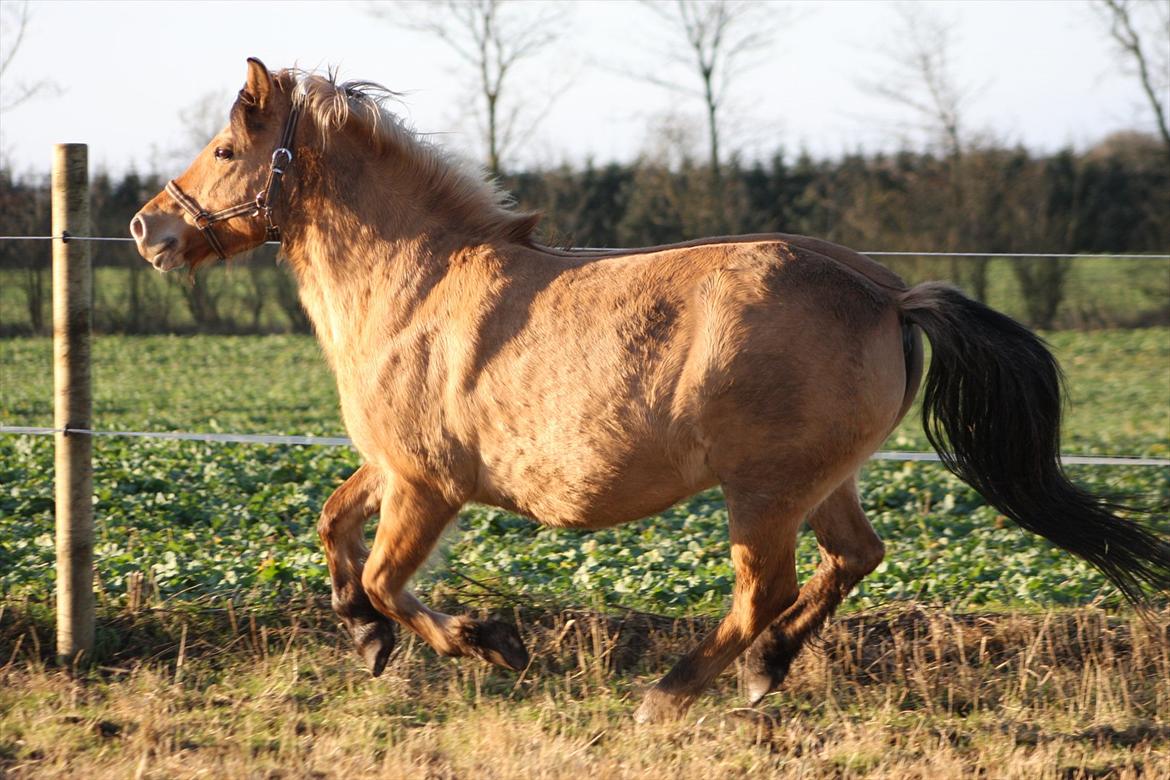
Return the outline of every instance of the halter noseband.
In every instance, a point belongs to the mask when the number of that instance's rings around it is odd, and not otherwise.
[[[280,241],[280,231],[273,219],[273,206],[279,195],[282,178],[286,168],[293,162],[294,156],[291,150],[300,110],[294,101],[278,144],[272,155],[268,177],[264,186],[251,200],[214,212],[209,212],[203,208],[191,197],[182,191],[174,179],[167,182],[165,190],[192,218],[195,225],[203,235],[220,260],[226,260],[226,255],[222,244],[212,227],[213,223],[240,216],[258,217],[263,216],[266,223],[266,240]]]

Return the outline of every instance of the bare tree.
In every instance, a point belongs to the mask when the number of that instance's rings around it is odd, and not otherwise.
[[[951,56],[957,45],[953,22],[934,14],[924,4],[896,5],[898,20],[892,35],[893,44],[886,47],[883,52],[891,66],[876,80],[872,79],[861,82],[864,88],[911,111],[918,119],[917,126],[927,132],[949,157],[956,159],[961,156],[967,139],[963,121],[964,113],[975,92],[974,87],[960,82],[954,71]]]
[[[760,63],[759,55],[774,42],[777,27],[790,16],[782,5],[751,0],[643,0],[643,4],[663,20],[667,35],[666,59],[677,69],[683,68],[698,76],[697,86],[690,77],[683,79],[660,72],[641,76],[647,81],[702,100],[705,108],[709,143],[709,162],[713,179],[718,184],[721,180],[721,113],[734,80]]]
[[[205,93],[189,105],[179,111],[179,119],[183,127],[183,141],[175,147],[174,154],[180,157],[183,164],[188,164],[228,122],[228,109],[232,102],[232,94],[221,89]]]
[[[500,174],[502,163],[520,142],[532,132],[547,109],[532,111],[523,97],[523,90],[513,87],[512,77],[518,64],[542,51],[559,39],[565,29],[569,6],[565,4],[519,2],[515,0],[442,0],[409,5],[399,3],[374,5],[369,9],[374,15],[396,25],[433,36],[448,46],[462,61],[467,73],[475,79],[480,102],[476,112],[485,149],[486,165],[493,175]]]
[[[152,145],[149,157],[150,169],[158,171],[183,171],[199,153],[228,122],[228,109],[232,102],[233,94],[222,89],[204,93],[180,110],[178,116],[182,131],[165,143]]]
[[[940,150],[944,163],[938,206],[932,211],[934,240],[941,249],[971,251],[971,243],[985,239],[980,210],[988,201],[984,191],[987,172],[981,160],[968,158],[967,152],[972,143],[973,134],[966,122],[967,111],[977,90],[972,84],[960,81],[951,59],[958,46],[954,20],[943,17],[924,4],[895,5],[897,20],[891,32],[891,42],[881,50],[888,65],[876,78],[862,81],[863,88],[909,111],[914,118],[910,125],[927,134],[930,146]],[[988,259],[972,257],[950,260],[950,277],[962,284],[977,298],[985,301],[988,293]]]
[[[29,82],[13,79],[13,65],[29,30],[31,15],[29,2],[0,2],[0,114],[10,112],[25,103],[39,96],[61,93],[60,87],[47,78]],[[45,315],[49,294],[47,258],[43,253],[32,254],[31,261],[22,261],[16,283],[25,293],[30,325],[34,333],[42,333],[46,328]],[[9,215],[18,217],[25,226],[19,231],[27,234],[43,233],[47,224],[47,199],[37,196],[31,209],[27,207]],[[0,147],[0,171],[8,167],[7,150]],[[0,256],[0,263],[7,261],[9,252],[2,252]],[[5,183],[5,190],[11,188],[12,181]],[[17,250],[11,255],[19,255],[21,250]],[[0,119],[0,130],[4,123]]]
[[[0,29],[3,33],[0,37],[0,111],[9,111],[38,96],[48,94],[60,94],[61,88],[51,80],[45,79],[29,82],[11,80],[11,68],[28,31],[31,18],[28,0],[24,2],[10,2],[0,5]]]
[[[1097,0],[1096,4],[1109,27],[1109,32],[1122,59],[1133,67],[1151,107],[1166,151],[1170,155],[1170,127],[1168,129],[1166,96],[1170,83],[1170,31],[1170,5],[1160,1],[1136,3],[1129,0]],[[1143,32],[1137,15],[1143,13],[1147,14],[1150,21],[1148,32]]]

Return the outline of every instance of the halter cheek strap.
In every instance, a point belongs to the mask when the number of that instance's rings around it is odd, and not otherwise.
[[[293,161],[292,146],[300,111],[298,106],[294,103],[284,127],[279,143],[272,155],[267,179],[263,188],[250,200],[211,213],[200,206],[196,200],[181,190],[175,180],[169,180],[164,190],[192,217],[193,221],[219,259],[226,260],[226,254],[222,243],[212,227],[213,223],[241,216],[258,217],[263,215],[266,225],[266,240],[280,241],[280,231],[273,218],[273,205],[279,197],[283,175]]]

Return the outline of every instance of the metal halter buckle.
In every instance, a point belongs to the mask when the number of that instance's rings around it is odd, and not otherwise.
[[[283,174],[283,166],[291,164],[293,160],[293,153],[288,148],[280,147],[273,151],[271,161],[271,167],[272,171],[279,174]],[[283,163],[278,161],[282,154],[285,158]]]
[[[269,192],[278,198],[281,179],[284,173],[284,167],[293,163],[294,155],[286,144],[292,144],[299,115],[299,107],[294,103],[287,120],[280,141],[282,145],[273,150],[267,183],[252,199],[224,209],[210,212],[181,190],[175,180],[168,181],[165,190],[192,218],[195,225],[201,232],[218,257],[224,260],[225,254],[222,244],[214,232],[213,223],[248,214],[252,218],[264,216],[266,223],[265,227],[268,240],[279,240],[280,233],[272,218],[272,205],[269,201]]]

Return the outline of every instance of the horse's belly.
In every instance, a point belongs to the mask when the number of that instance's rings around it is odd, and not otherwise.
[[[706,467],[703,456],[671,458],[659,453],[651,455],[642,452],[640,456],[590,463],[565,459],[542,459],[514,464],[509,468],[485,469],[481,474],[477,501],[495,505],[529,516],[547,526],[588,529],[604,528],[638,519],[663,510],[685,497],[715,484],[715,478]]]
[[[657,490],[652,492],[623,490],[620,486],[601,495],[579,496],[569,491],[559,491],[541,496],[528,497],[503,494],[485,495],[479,501],[530,517],[544,525],[554,527],[592,530],[605,528],[640,519],[664,510],[686,497],[712,485],[705,485],[693,489],[677,487],[673,490]]]

